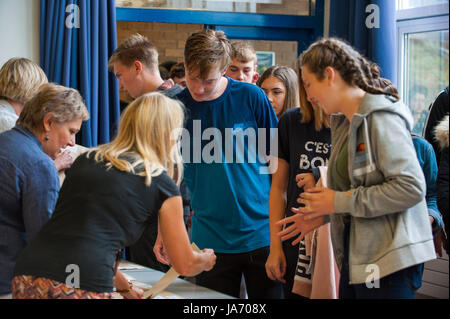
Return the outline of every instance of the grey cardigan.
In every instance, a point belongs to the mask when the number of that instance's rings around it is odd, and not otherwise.
[[[373,265],[378,266],[380,278],[405,268],[431,260],[436,258],[431,228],[425,199],[426,187],[424,176],[416,156],[410,133],[412,126],[412,116],[404,104],[384,95],[366,94],[351,122],[342,114],[333,115],[331,121],[332,151],[330,157],[330,163],[336,158],[349,131],[348,153],[348,170],[351,182],[351,189],[347,192],[336,191],[334,202],[335,214],[330,215],[332,241],[337,264],[341,270],[343,260],[344,242],[344,226],[343,219],[345,215],[350,215],[351,221],[349,246],[349,268],[350,284],[364,283],[373,279]],[[327,182],[330,189],[336,189],[328,169]]]

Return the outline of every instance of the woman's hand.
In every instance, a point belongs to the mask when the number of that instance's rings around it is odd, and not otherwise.
[[[278,280],[283,283],[286,283],[284,277],[286,270],[286,258],[284,253],[282,249],[281,250],[273,251],[271,250],[265,265],[266,273],[269,279],[274,280]]]
[[[434,237],[434,242],[435,250],[436,254],[440,257],[442,257],[443,253],[442,252],[443,249],[446,250],[447,244],[447,237],[444,231],[444,230],[441,229],[438,234],[437,233]]]
[[[204,271],[208,271],[212,269],[214,266],[216,262],[216,256],[213,249],[206,249],[206,248],[201,251],[201,255],[202,253],[206,259],[206,264],[204,270]]]
[[[299,207],[297,212],[305,215],[305,220],[313,219],[321,216],[335,213],[334,206],[334,201],[335,191],[327,188],[322,188],[316,187],[310,189],[306,192],[301,193],[299,199],[298,197],[297,202],[305,205],[305,207]]]
[[[132,286],[129,292],[124,293],[120,293],[123,298],[126,299],[140,299],[143,297],[144,291],[138,287]]]
[[[123,298],[128,299],[141,299],[143,295],[143,290],[137,287],[134,287],[131,282],[127,281],[127,280],[124,275],[119,271],[121,270],[117,270],[114,279],[114,286],[116,290]]]
[[[299,235],[297,239],[292,242],[292,245],[296,245],[310,232],[324,224],[323,216],[312,219],[306,219],[304,215],[298,212],[299,208],[292,208],[291,210],[297,214],[285,218],[277,222],[276,225],[281,226],[293,223],[277,234],[283,241],[294,237],[295,236]]]
[[[314,177],[315,176],[311,173],[304,173],[302,174],[297,174],[296,177],[297,186],[304,189],[304,191],[308,191],[310,189],[315,187],[316,183]]]
[[[72,164],[74,160],[73,159],[69,150],[65,150],[67,151],[61,152],[59,153],[54,160],[55,166],[58,172],[61,170],[63,170],[69,168]]]

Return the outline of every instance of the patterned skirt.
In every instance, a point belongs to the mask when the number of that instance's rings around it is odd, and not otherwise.
[[[64,284],[56,281],[41,277],[29,276],[23,275],[14,277],[12,281],[12,295],[13,299],[113,299],[113,293],[106,293],[90,292],[85,290],[74,288],[70,288]]]

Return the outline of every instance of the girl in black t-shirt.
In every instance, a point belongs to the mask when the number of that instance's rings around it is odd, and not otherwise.
[[[304,242],[292,241],[282,242],[278,234],[282,230],[281,226],[276,225],[277,222],[286,217],[294,215],[291,209],[299,206],[296,201],[299,195],[307,188],[315,185],[314,179],[311,173],[313,168],[327,165],[331,144],[329,125],[329,118],[318,108],[305,99],[300,101],[300,107],[295,107],[287,110],[279,106],[274,106],[275,110],[279,109],[281,114],[278,126],[278,169],[272,176],[272,181],[269,202],[270,234],[271,238],[270,247],[270,254],[266,263],[266,272],[268,277],[273,280],[280,280],[283,284],[285,298],[290,299],[303,298],[298,293],[292,293],[299,254],[305,246]],[[299,102],[299,90],[305,90],[299,83],[297,77],[292,78],[290,70],[295,73],[292,69],[284,67],[278,67],[275,72],[278,79],[291,79],[289,84],[284,86],[290,88],[282,99],[276,102],[280,105],[286,105],[286,100]],[[261,87],[265,87],[267,81],[263,75],[261,79],[262,83]],[[305,273],[305,280],[310,280],[312,275]],[[309,257],[303,256],[305,263],[309,262]]]

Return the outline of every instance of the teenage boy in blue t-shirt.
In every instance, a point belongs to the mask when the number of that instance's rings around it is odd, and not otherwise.
[[[266,274],[265,265],[269,252],[270,237],[268,207],[270,188],[270,175],[276,168],[275,161],[268,161],[268,155],[275,154],[274,143],[276,136],[277,118],[264,92],[255,85],[236,81],[224,76],[230,60],[231,46],[223,31],[204,30],[193,34],[186,40],[185,53],[186,81],[188,88],[176,96],[186,105],[187,117],[182,139],[182,151],[185,164],[184,179],[191,193],[191,205],[194,212],[192,219],[191,240],[201,248],[210,247],[216,252],[217,258],[215,267],[209,272],[195,277],[198,284],[239,298],[241,278],[243,273],[249,298],[282,298],[281,283],[270,280]]]

